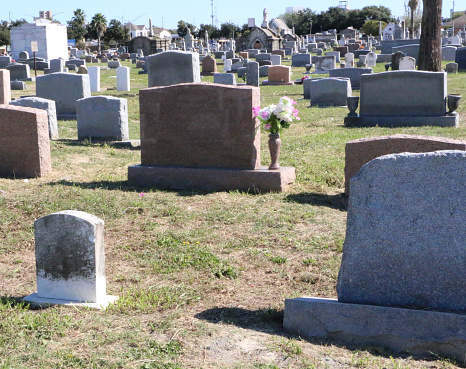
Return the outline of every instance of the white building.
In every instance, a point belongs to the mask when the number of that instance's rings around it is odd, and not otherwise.
[[[35,56],[48,60],[59,58],[61,58],[68,61],[67,32],[66,26],[56,23],[54,23],[46,19],[41,19],[33,22],[23,24],[18,27],[13,27],[10,32],[11,43],[12,59],[18,60],[20,51],[27,51],[31,57],[32,55],[31,44],[32,40],[37,42],[38,50]]]
[[[131,39],[139,36],[143,36],[148,37],[149,35],[149,29],[144,25],[136,25],[130,22],[124,25],[127,29]]]
[[[170,38],[172,37],[170,32],[167,30],[166,29],[154,26],[152,28],[152,32],[154,37],[158,37],[162,39]]]

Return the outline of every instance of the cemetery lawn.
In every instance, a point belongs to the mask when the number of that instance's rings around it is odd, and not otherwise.
[[[287,193],[256,194],[235,192],[164,191],[129,186],[127,182],[127,166],[140,163],[140,151],[115,148],[104,142],[77,141],[76,121],[59,121],[59,139],[51,143],[53,172],[44,178],[30,179],[0,179],[0,299],[0,368],[321,368],[454,368],[461,365],[447,358],[417,360],[408,355],[398,355],[373,347],[344,347],[327,342],[309,341],[286,333],[282,328],[284,299],[305,296],[336,298],[335,290],[345,234],[346,211],[344,197],[344,150],[347,140],[398,133],[440,136],[466,140],[465,103],[460,104],[460,128],[343,128],[343,119],[348,111],[344,108],[309,108],[309,100],[302,100],[302,86],[261,86],[262,106],[277,102],[281,96],[287,95],[298,101],[301,120],[282,133],[281,165],[296,167],[296,182]],[[105,220],[107,293],[120,296],[117,303],[105,311],[60,307],[32,311],[20,299],[36,291],[34,244],[34,220],[54,212],[73,209],[88,212]],[[111,89],[94,94],[128,98],[130,139],[139,139],[138,89],[147,87],[147,75],[142,75],[128,62],[122,62],[131,68],[131,91],[124,93]],[[448,75],[448,92],[466,95],[466,74]],[[108,89],[116,86],[115,70],[101,70],[101,86]],[[262,132],[262,165],[268,165],[267,133]],[[12,91],[15,98],[27,93],[34,94],[35,83],[27,82],[29,91]],[[303,77],[304,68],[293,68],[293,79]],[[374,68],[376,72],[383,71],[383,63]],[[212,82],[214,77],[203,77],[203,81]]]

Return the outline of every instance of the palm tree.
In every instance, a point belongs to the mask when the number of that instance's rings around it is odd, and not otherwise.
[[[73,18],[72,16],[72,21],[78,26],[84,26],[86,14],[85,13],[83,10],[78,8],[73,12],[74,16]]]
[[[411,12],[411,26],[410,33],[411,39],[414,39],[414,15],[417,8],[419,4],[419,0],[409,0],[408,3],[408,7],[410,8]]]
[[[92,30],[93,30],[97,33],[98,41],[98,51],[100,55],[101,49],[101,39],[104,33],[106,32],[107,28],[107,21],[104,15],[100,13],[96,13],[98,14],[95,14],[91,21],[90,25]]]

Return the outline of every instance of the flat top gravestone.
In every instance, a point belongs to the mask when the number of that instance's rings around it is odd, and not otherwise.
[[[290,82],[291,76],[291,67],[287,66],[279,65],[281,66],[269,66],[268,69],[268,81],[271,82]]]
[[[120,141],[129,139],[127,99],[125,99],[109,96],[94,96],[82,99],[76,101],[77,111],[77,119],[78,139],[81,140],[88,138],[93,138],[103,140],[111,140]]]
[[[3,104],[8,104],[11,100],[11,88],[10,73],[8,70],[4,69],[0,69],[0,105]]]
[[[148,87],[163,86],[167,86],[181,83],[200,82],[200,71],[199,54],[190,52],[178,51],[166,51],[146,57],[146,62],[148,69]]]
[[[363,74],[373,74],[373,68],[341,68],[339,69],[334,69],[329,71],[329,77],[349,78],[351,82],[352,89],[360,89],[360,79]]]
[[[352,96],[352,92],[350,80],[347,78],[316,78],[314,79],[310,79],[311,82],[304,87],[309,87],[309,94],[311,101],[311,106],[319,106],[323,107],[336,106],[346,106],[348,96]]]
[[[58,115],[76,115],[76,102],[77,100],[91,96],[89,76],[86,74],[54,73],[52,74],[37,77],[36,82],[36,96],[47,99],[54,100],[56,104],[56,110]]]
[[[248,169],[256,169],[260,167],[260,137],[257,120],[253,117],[252,108],[260,105],[260,91],[258,87],[245,86],[237,87],[206,83],[182,84],[168,87],[152,88],[140,90],[141,150],[141,165],[227,168]],[[209,109],[204,108],[207,100],[213,108]]]
[[[5,68],[10,71],[10,80],[25,80],[30,78],[30,69],[29,65],[25,64],[22,64],[17,63],[13,64],[11,64]]]
[[[55,101],[41,98],[37,97],[25,97],[10,102],[10,105],[13,105],[38,109],[45,110],[47,113],[48,118],[49,138],[52,139],[58,139],[58,133],[57,118]]]
[[[455,59],[455,63],[459,64],[458,65],[458,69],[459,71],[466,70],[466,47],[461,47],[456,50]]]
[[[405,153],[382,156],[367,163],[351,180],[351,194],[349,201],[346,237],[337,287],[338,298],[341,302],[466,313],[466,274],[464,270],[466,263],[466,234],[464,204],[466,200],[466,151],[437,151],[426,153]]]
[[[411,152],[415,153],[436,151],[441,150],[462,150],[466,151],[466,141],[461,141],[440,137],[436,137],[415,135],[395,134],[395,135],[372,137],[367,137],[350,141],[346,143],[345,152],[345,194],[350,195],[350,180],[360,169],[363,165],[380,156],[405,152]]]
[[[38,219],[34,222],[37,281],[37,294],[30,295],[25,300],[39,300],[65,304],[69,302],[94,304],[90,307],[106,307],[110,301],[114,301],[115,297],[106,295],[105,259],[104,242],[104,221],[93,215],[79,211],[66,210],[48,215]]]
[[[446,109],[445,102],[447,91],[447,82],[446,73],[442,72],[410,71],[393,71],[374,74],[365,74],[361,76],[360,115],[371,116],[441,116],[446,114]]]
[[[0,175],[19,177],[40,177],[48,174],[51,170],[51,160],[49,136],[48,121],[47,113],[42,110],[30,108],[7,105],[0,105],[0,150]]]

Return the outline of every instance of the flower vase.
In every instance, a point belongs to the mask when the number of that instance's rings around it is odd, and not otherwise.
[[[271,159],[271,163],[269,167],[269,170],[276,170],[280,169],[280,165],[278,161],[280,152],[281,144],[280,133],[275,133],[277,134],[269,134],[269,138],[268,143]]]

